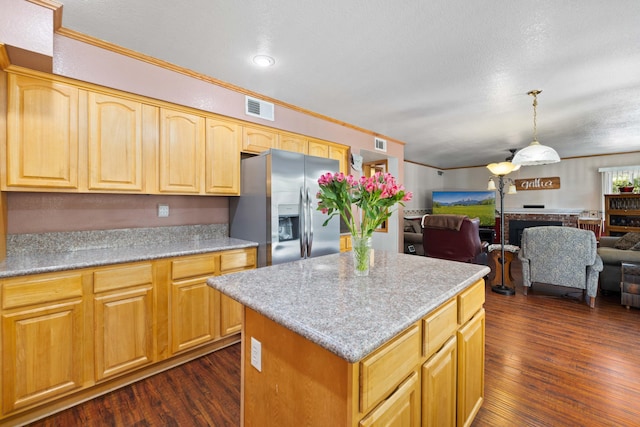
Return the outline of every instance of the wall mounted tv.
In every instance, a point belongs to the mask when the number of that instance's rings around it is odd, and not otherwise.
[[[495,191],[432,191],[432,214],[447,214],[466,215],[470,218],[480,217],[480,226],[485,227],[495,227],[496,195]]]

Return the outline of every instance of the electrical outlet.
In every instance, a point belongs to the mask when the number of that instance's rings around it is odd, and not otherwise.
[[[255,368],[261,373],[261,342],[251,336],[251,352],[250,356],[251,360],[251,365]]]
[[[158,204],[158,214],[157,212],[158,217],[169,217],[169,206],[165,204]]]

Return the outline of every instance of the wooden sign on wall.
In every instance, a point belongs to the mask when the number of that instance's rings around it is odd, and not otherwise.
[[[515,183],[517,191],[537,190],[541,190],[560,189],[560,177],[545,177],[543,178],[515,179]]]

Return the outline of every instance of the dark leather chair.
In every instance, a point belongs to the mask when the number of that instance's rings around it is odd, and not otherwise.
[[[487,256],[486,249],[489,242],[481,242],[479,234],[479,218],[470,219],[466,216],[456,215],[428,215],[423,218],[423,247],[426,256],[456,261],[487,265]]]

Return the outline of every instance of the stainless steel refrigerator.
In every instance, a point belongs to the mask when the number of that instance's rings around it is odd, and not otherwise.
[[[230,198],[230,237],[258,242],[258,267],[276,264],[339,252],[340,221],[336,215],[326,226],[322,225],[328,216],[317,210],[318,178],[323,174],[329,172],[335,173],[339,171],[339,162],[336,160],[304,155],[299,153],[272,149],[257,156],[243,159],[241,165],[241,196]]]

